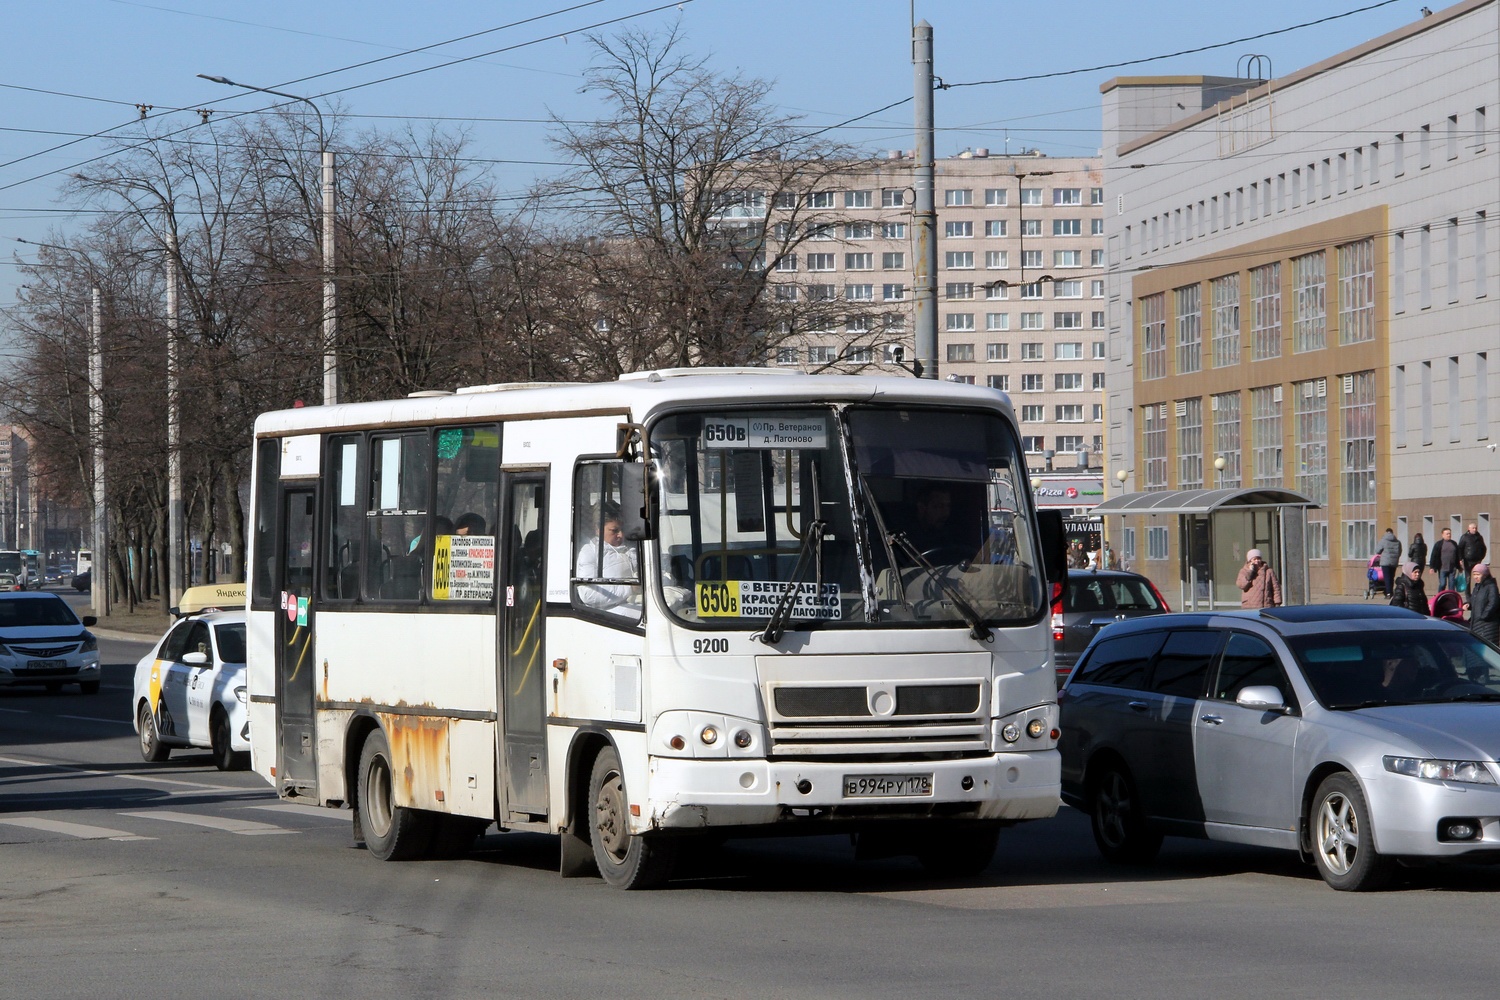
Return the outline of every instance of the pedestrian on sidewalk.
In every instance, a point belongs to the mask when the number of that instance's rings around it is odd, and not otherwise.
[[[1474,567],[1471,577],[1469,600],[1465,607],[1470,613],[1469,626],[1473,634],[1494,644],[1500,643],[1500,590],[1486,563],[1480,563]]]
[[[1378,551],[1384,592],[1388,600],[1392,595],[1393,584],[1401,559],[1401,543],[1392,529],[1388,527],[1380,540]]]
[[[1438,574],[1438,590],[1451,589],[1462,570],[1461,555],[1458,544],[1453,540],[1451,529],[1443,529],[1439,540],[1432,546],[1430,562],[1430,568]]]
[[[1423,537],[1422,533],[1418,532],[1414,537],[1407,554],[1408,559],[1420,567],[1426,567],[1428,559],[1428,546]]]
[[[1466,576],[1471,575],[1476,567],[1485,561],[1487,553],[1487,546],[1482,536],[1478,533],[1476,523],[1469,522],[1465,533],[1458,540],[1458,544],[1463,571]]]
[[[1241,608],[1263,608],[1280,606],[1282,601],[1281,587],[1273,568],[1265,562],[1261,550],[1252,547],[1246,554],[1247,560],[1237,576],[1237,586],[1242,591]]]
[[[1407,562],[1403,568],[1402,574],[1395,582],[1390,605],[1405,608],[1426,615],[1431,615],[1431,606],[1427,597],[1422,576],[1422,568],[1414,563]]]

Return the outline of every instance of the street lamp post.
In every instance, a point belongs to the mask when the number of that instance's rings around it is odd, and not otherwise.
[[[1227,464],[1226,458],[1221,455],[1215,458],[1213,464],[1216,471],[1216,486],[1221,489],[1223,488],[1223,474]]]
[[[321,203],[322,219],[321,268],[323,283],[322,328],[324,345],[323,360],[323,403],[330,406],[338,402],[337,311],[334,232],[335,212],[335,188],[334,153],[328,146],[327,136],[321,111],[311,99],[286,92],[237,82],[222,76],[196,74],[200,78],[219,84],[286,98],[308,104],[318,118],[321,168]]]

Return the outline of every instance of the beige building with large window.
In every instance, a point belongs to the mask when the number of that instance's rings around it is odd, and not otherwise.
[[[1098,158],[1053,158],[1034,154],[1001,157],[978,148],[936,163],[938,352],[940,377],[991,386],[1012,395],[1032,469],[1074,469],[1082,461],[1097,468],[1103,448],[1105,329],[1103,257],[1103,182]],[[767,222],[775,239],[778,211],[799,210],[810,235],[791,253],[769,263],[780,295],[842,300],[848,308],[841,314],[823,314],[822,328],[800,330],[775,350],[771,363],[813,370],[858,370],[868,365],[889,366],[892,346],[902,346],[908,367],[913,356],[914,233],[911,221],[913,160],[905,153],[843,171],[825,190],[783,193],[770,207]]]
[[[1468,0],[1302,70],[1269,81],[1194,77],[1118,78],[1103,85],[1108,210],[1105,217],[1109,340],[1108,483],[1125,472],[1124,491],[1271,486],[1297,491],[1317,502],[1290,551],[1306,550],[1311,595],[1363,595],[1367,562],[1386,526],[1394,527],[1406,547],[1419,531],[1430,545],[1442,530],[1477,523],[1488,541],[1491,515],[1500,507],[1500,467],[1490,418],[1497,404],[1491,371],[1500,350],[1500,290],[1494,253],[1500,192],[1500,1]],[[1177,578],[1180,563],[1177,524],[1162,518],[1125,518],[1121,547],[1137,568],[1168,581]]]

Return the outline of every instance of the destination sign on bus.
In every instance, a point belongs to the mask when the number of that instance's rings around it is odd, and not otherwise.
[[[706,418],[703,425],[702,444],[705,449],[825,449],[829,445],[826,417],[788,417],[769,414],[762,416],[727,418]]]
[[[437,535],[435,541],[433,564],[433,595],[435,600],[491,600],[494,595],[495,565],[495,535]]]
[[[793,584],[777,581],[700,581],[697,585],[697,610],[700,618],[769,618]],[[814,583],[799,583],[791,602],[790,613],[791,618],[822,620],[838,620],[842,618],[841,590],[837,583],[824,583],[820,589]]]

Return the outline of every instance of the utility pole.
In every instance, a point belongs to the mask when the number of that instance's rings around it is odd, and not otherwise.
[[[334,151],[326,147],[326,137],[322,133],[322,123],[319,115],[320,131],[322,183],[322,248],[324,365],[323,402],[326,406],[339,402],[337,338],[337,303],[335,269],[335,190]]]
[[[168,607],[177,607],[183,590],[184,513],[180,439],[178,277],[177,240],[169,222],[166,238],[167,260],[166,284],[167,434],[169,474],[168,546]]]
[[[918,377],[938,379],[937,348],[937,307],[936,284],[937,267],[933,93],[933,29],[924,19],[913,27],[913,43],[916,165],[914,175],[914,332],[915,366]]]
[[[102,386],[102,306],[100,289],[96,284],[92,290],[91,339],[89,363],[90,399],[90,424],[93,452],[93,470],[94,474],[93,561],[90,571],[91,604],[97,616],[107,616],[110,612],[107,507],[105,484],[104,425]]]

